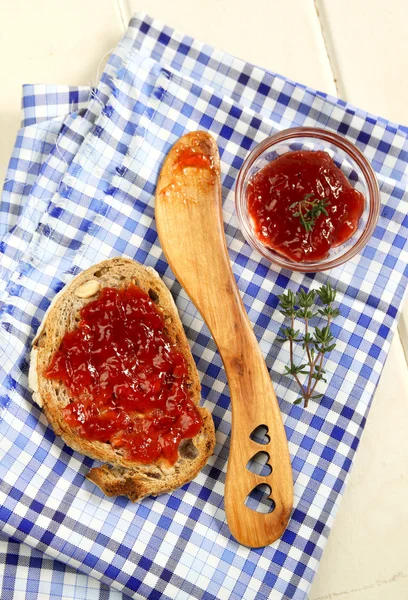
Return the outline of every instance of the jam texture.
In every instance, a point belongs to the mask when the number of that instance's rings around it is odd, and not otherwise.
[[[247,187],[248,210],[256,236],[263,244],[280,254],[296,262],[310,262],[324,259],[329,254],[330,248],[340,245],[349,239],[357,230],[359,220],[364,211],[365,199],[361,193],[354,189],[344,174],[335,164],[331,157],[325,151],[294,151],[283,154],[259,170],[250,180]],[[321,211],[310,231],[306,230],[298,216],[300,209],[305,215],[315,201],[323,200],[326,214]]]
[[[113,448],[122,448],[125,458],[147,464],[162,459],[172,464],[178,460],[178,445],[182,439],[194,437],[199,431],[202,425],[201,415],[189,395],[189,377],[186,359],[172,344],[165,332],[165,325],[163,317],[148,294],[134,284],[122,289],[102,288],[99,298],[83,307],[80,312],[80,321],[76,329],[65,334],[45,373],[46,378],[62,381],[69,391],[72,400],[64,409],[64,418],[83,438],[110,443]]]

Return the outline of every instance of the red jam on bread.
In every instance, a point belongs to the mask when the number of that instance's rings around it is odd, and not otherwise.
[[[257,172],[250,180],[247,187],[247,195],[248,209],[255,233],[262,244],[295,262],[313,262],[326,258],[331,248],[341,245],[353,235],[358,227],[359,220],[364,211],[365,201],[364,195],[354,189],[346,177],[325,151],[305,151],[290,151],[273,160]],[[318,205],[325,210],[317,209]]]
[[[77,328],[65,334],[45,373],[46,378],[62,381],[69,390],[72,400],[63,410],[65,421],[83,437],[93,441],[109,442],[113,448],[122,448],[125,458],[147,464],[163,459],[172,465],[178,460],[178,445],[182,439],[194,437],[200,430],[202,425],[201,415],[189,395],[189,377],[186,359],[171,343],[166,334],[164,319],[147,293],[133,284],[121,289],[103,288],[99,297],[82,308],[80,312],[81,319]]]

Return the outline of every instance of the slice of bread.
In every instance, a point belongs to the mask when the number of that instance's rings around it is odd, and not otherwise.
[[[176,489],[195,477],[205,464],[213,452],[215,443],[214,425],[211,415],[206,409],[198,407],[203,421],[202,428],[194,438],[182,440],[179,446],[179,458],[173,466],[160,461],[148,465],[127,459],[121,449],[115,449],[108,443],[88,440],[80,436],[63,418],[62,410],[70,401],[69,391],[62,382],[49,379],[43,375],[66,332],[73,330],[77,325],[81,308],[98,297],[100,290],[105,287],[121,288],[131,282],[147,292],[163,315],[165,323],[165,334],[184,356],[188,364],[190,397],[195,403],[199,405],[201,388],[198,374],[177,309],[170,292],[154,269],[143,266],[130,259],[121,257],[104,261],[79,274],[56,296],[46,313],[33,342],[30,360],[29,384],[33,392],[33,398],[43,409],[48,420],[57,435],[61,436],[65,443],[75,450],[106,464],[91,469],[87,476],[92,481],[108,496],[124,495],[134,502],[148,495],[154,496]]]

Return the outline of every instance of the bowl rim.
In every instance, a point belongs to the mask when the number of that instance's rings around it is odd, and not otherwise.
[[[248,244],[270,262],[280,267],[299,272],[316,272],[327,271],[343,264],[352,258],[362,250],[371,237],[377,223],[380,211],[380,192],[377,178],[369,161],[355,145],[344,137],[334,132],[320,128],[306,127],[296,127],[283,130],[266,138],[261,142],[248,154],[241,167],[236,181],[235,192],[235,206],[241,232]],[[368,204],[369,212],[366,225],[360,236],[347,252],[340,256],[334,257],[330,260],[304,263],[297,263],[277,254],[262,244],[255,235],[249,221],[243,190],[248,170],[264,151],[278,143],[303,137],[316,138],[334,145],[342,150],[356,162],[363,174],[368,191]]]

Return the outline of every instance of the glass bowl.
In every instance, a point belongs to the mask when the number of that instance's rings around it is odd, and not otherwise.
[[[366,158],[354,145],[338,134],[317,128],[300,127],[285,130],[267,138],[255,147],[245,160],[238,175],[235,192],[236,210],[241,230],[247,242],[264,257],[277,266],[299,272],[315,272],[328,270],[343,264],[362,250],[372,235],[378,219],[380,207],[380,194],[377,180],[373,170]],[[296,150],[323,150],[329,154],[335,163],[343,172],[354,188],[362,192],[366,199],[364,211],[359,222],[358,228],[352,237],[341,245],[330,249],[329,255],[322,260],[309,262],[295,262],[267,247],[256,237],[249,214],[247,204],[247,185],[253,175],[267,164],[282,154]]]

